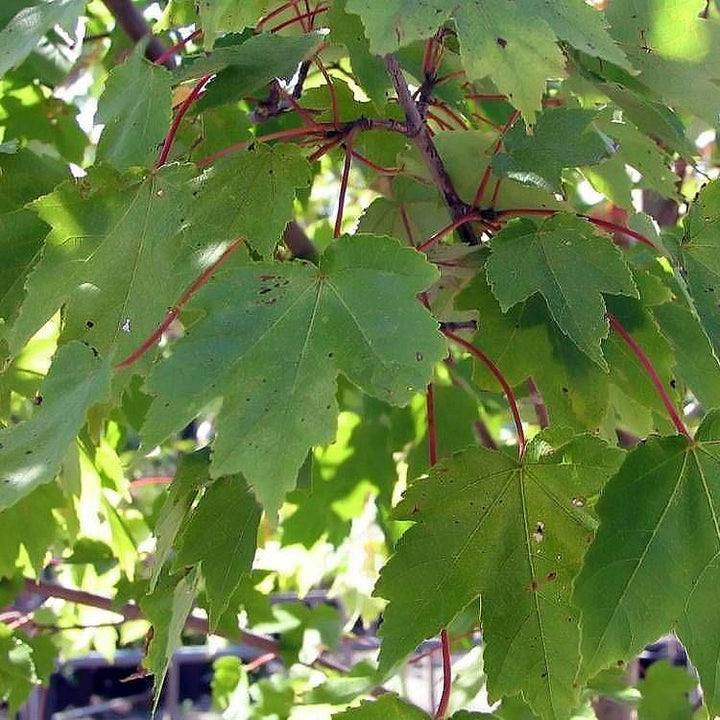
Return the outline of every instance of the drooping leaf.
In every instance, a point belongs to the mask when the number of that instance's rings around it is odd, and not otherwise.
[[[263,256],[270,255],[281,238],[286,225],[293,218],[293,201],[297,189],[309,187],[310,182],[309,165],[296,147],[288,146],[272,147],[259,143],[248,150],[217,162],[197,181],[196,198],[189,216],[192,235],[205,244],[233,240],[241,236],[247,237],[247,243]]]
[[[681,259],[685,270],[688,287],[706,332],[712,341],[716,351],[720,351],[720,313],[718,307],[720,300],[720,235],[717,231],[720,220],[720,182],[715,181],[707,184],[695,198],[684,224],[685,231],[681,246]]]
[[[53,515],[53,510],[63,506],[63,498],[59,486],[53,483],[35,489],[12,506],[0,512],[0,523],[3,529],[3,541],[0,545],[0,576],[11,577],[16,570],[16,563],[21,547],[23,547],[34,570],[39,576],[44,566],[44,560],[52,543],[58,535],[59,527]]]
[[[621,453],[593,437],[546,432],[533,439],[521,464],[506,453],[479,448],[465,451],[437,464],[428,477],[412,484],[396,511],[396,518],[415,522],[398,543],[396,552],[382,571],[375,593],[389,600],[382,626],[381,668],[388,669],[422,641],[435,634],[481,593],[484,637],[488,645],[483,656],[491,696],[522,692],[535,711],[545,718],[567,718],[578,697],[572,683],[580,662],[577,612],[570,599],[571,585],[596,524],[587,504],[618,466]]]
[[[171,555],[175,541],[185,518],[200,489],[209,482],[209,453],[206,449],[183,456],[179,464],[165,500],[160,510],[153,532],[157,539],[152,573],[150,581],[150,592],[154,589],[164,565]]]
[[[35,3],[20,10],[0,32],[0,78],[13,68],[17,67],[34,49],[45,33],[56,25],[63,25],[73,22],[83,10],[88,0],[52,0],[52,2]]]
[[[145,59],[143,44],[139,44],[123,64],[112,69],[106,82],[104,90],[98,101],[98,122],[105,124],[97,149],[98,160],[107,162],[121,171],[134,166],[145,166],[155,154],[170,125],[172,93],[172,82],[170,74],[165,68],[151,63]]]
[[[591,124],[596,114],[593,110],[560,107],[547,109],[540,115],[531,135],[527,135],[519,125],[515,125],[508,133],[504,141],[504,152],[493,158],[492,167],[496,173],[525,184],[536,185],[552,192],[561,192],[561,172],[564,168],[597,164],[610,155],[610,148]]]
[[[39,486],[52,480],[58,471],[70,444],[83,426],[88,411],[92,406],[105,400],[109,393],[111,368],[108,362],[96,356],[92,349],[74,341],[58,351],[48,374],[40,389],[41,404],[36,407],[30,419],[0,431],[0,510],[12,506]]]
[[[617,474],[607,485],[597,506],[600,528],[576,583],[574,599],[582,613],[583,677],[589,677],[606,666],[628,660],[647,643],[670,631],[680,618],[693,590],[720,551],[720,529],[717,522],[720,469],[720,453],[718,449],[718,413],[711,412],[696,432],[695,445],[680,436],[651,438],[631,451]],[[706,618],[693,616],[693,626],[696,639]]]
[[[193,279],[202,272],[202,264],[208,258],[194,254],[191,242],[183,242],[178,234],[186,221],[192,195],[188,181],[192,174],[189,167],[174,165],[144,177],[135,173],[124,176],[100,170],[81,180],[66,182],[34,204],[39,214],[53,229],[46,241],[42,257],[28,279],[27,294],[17,319],[9,334],[11,349],[15,353],[60,307],[64,306],[62,340],[80,339],[90,344],[103,354],[116,351],[115,360],[120,361],[137,347],[153,331]]]
[[[334,437],[337,411],[334,395],[336,374],[340,371],[365,391],[394,404],[406,403],[413,389],[425,388],[433,365],[443,357],[445,345],[429,315],[419,305],[414,296],[431,283],[437,274],[420,254],[381,236],[358,235],[335,242],[322,256],[319,267],[297,263],[256,263],[217,274],[189,305],[206,316],[175,347],[173,355],[155,369],[147,386],[156,397],[143,428],[143,439],[152,447],[193,418],[212,397],[224,397],[218,419],[211,474],[217,476],[242,472],[267,510],[275,511],[294,480],[310,446],[327,443]]]
[[[181,634],[188,616],[191,611],[196,594],[198,579],[197,572],[193,570],[187,573],[174,576],[163,574],[153,592],[141,598],[140,607],[152,626],[153,632],[143,663],[148,672],[154,675],[155,707],[159,700],[160,694],[172,655],[181,643]]]
[[[604,317],[605,305],[602,293],[637,297],[637,289],[621,254],[609,238],[597,235],[589,222],[575,216],[558,213],[537,225],[531,220],[521,219],[510,224],[493,239],[487,270],[488,281],[504,312],[517,303],[539,292],[543,296],[554,319],[560,328],[578,347],[603,368],[607,367],[600,348],[601,340],[608,335],[608,324]]]
[[[257,543],[257,532],[260,519],[260,510],[255,500],[240,477],[233,476],[216,479],[205,492],[187,520],[177,540],[177,556],[173,565],[174,570],[197,564],[204,579],[209,600],[209,617],[211,630],[215,628],[222,614],[228,606],[231,597],[242,582],[248,580]]]
[[[340,713],[333,714],[333,718],[341,720],[426,720],[429,716],[419,708],[402,700],[396,694],[389,693],[381,695],[376,701],[365,701],[355,708],[351,708]]]
[[[8,704],[8,713],[14,717],[29,695],[33,687],[35,676],[32,658],[32,648],[15,635],[7,624],[0,623],[0,700]]]

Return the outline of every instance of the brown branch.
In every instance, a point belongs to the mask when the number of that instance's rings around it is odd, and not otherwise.
[[[422,157],[435,183],[442,195],[450,211],[453,221],[459,220],[472,209],[459,197],[445,169],[442,161],[416,104],[411,95],[401,69],[394,55],[390,54],[385,56],[385,65],[396,91],[398,100],[404,111],[406,118],[407,134],[412,138]],[[468,224],[458,226],[457,231],[463,242],[470,244],[476,244],[477,240]]]
[[[39,580],[25,579],[25,591],[43,598],[55,598],[100,609],[117,614],[128,620],[143,619],[143,614],[139,606],[129,603],[116,607],[111,598],[87,592],[66,587],[55,583]],[[276,641],[258,634],[240,630],[236,636],[227,639],[239,641],[249,646],[267,652],[278,652],[278,645]],[[202,618],[191,616],[186,619],[185,628],[189,631],[205,635],[210,634],[208,621]]]
[[[152,36],[152,31],[141,11],[132,0],[104,0],[104,2],[118,23],[131,40],[136,43],[147,36]],[[149,39],[145,52],[146,57],[154,62],[165,54],[165,48],[160,40],[154,36]],[[169,68],[174,68],[174,63],[172,57],[167,57],[162,64]]]

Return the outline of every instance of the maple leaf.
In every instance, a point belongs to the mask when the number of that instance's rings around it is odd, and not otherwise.
[[[342,712],[333,714],[332,718],[351,720],[424,720],[430,716],[417,707],[405,702],[393,693],[382,694],[376,701],[365,701],[355,708],[351,708]]]
[[[30,419],[0,431],[0,510],[15,504],[41,484],[52,481],[58,471],[69,446],[84,424],[86,415],[90,407],[107,399],[109,393],[111,369],[108,362],[99,358],[91,349],[78,342],[73,342],[58,350],[48,374],[41,387],[40,402]]]
[[[339,371],[366,392],[394,404],[406,404],[412,393],[428,384],[433,364],[443,358],[446,345],[430,316],[414,298],[436,278],[436,271],[419,253],[383,236],[359,235],[343,238],[326,249],[318,267],[305,263],[254,263],[219,272],[187,306],[205,315],[174,347],[174,353],[156,367],[149,379],[147,389],[156,396],[143,427],[143,439],[151,447],[185,425],[213,398],[224,398],[218,417],[211,475],[218,476],[242,472],[266,509],[276,511],[293,482],[310,446],[328,443],[334,438],[337,414],[335,379]]]
[[[712,642],[711,633],[717,633],[712,615],[702,612],[710,586],[716,598],[718,591],[718,575],[714,568],[720,549],[719,503],[720,489],[720,412],[711,411],[696,432],[694,444],[680,436],[651,438],[631,451],[616,475],[606,486],[597,505],[600,526],[576,582],[574,600],[581,611],[583,665],[581,677],[590,677],[604,667],[629,659],[645,645],[673,629],[685,611],[688,615],[679,627],[681,639],[686,642],[691,656],[705,658]],[[715,664],[709,667],[703,662],[699,668],[702,682],[707,678],[714,688]]]
[[[176,236],[183,226],[192,196],[189,181],[193,172],[189,166],[173,165],[148,175],[135,172],[122,176],[107,168],[97,168],[82,180],[66,182],[33,204],[40,217],[54,228],[46,239],[42,257],[27,280],[27,292],[16,321],[7,335],[12,352],[16,354],[32,335],[63,305],[64,309],[61,341],[80,339],[106,355],[115,349],[115,359],[121,359],[133,350],[154,330],[184,289],[200,271],[198,256]]]
[[[602,293],[639,297],[630,271],[620,252],[608,237],[597,235],[589,222],[571,214],[558,213],[538,224],[528,219],[520,219],[509,224],[494,237],[487,266],[488,281],[504,312],[516,304],[539,292],[543,296],[555,321],[563,332],[584,352],[604,369],[608,366],[602,355],[601,340],[609,334],[608,324],[604,317],[606,308]]]
[[[170,74],[165,68],[147,61],[144,56],[144,44],[139,44],[125,62],[110,71],[104,90],[99,99],[97,121],[105,125],[98,144],[97,160],[107,162],[122,171],[136,165],[145,165],[163,138],[170,123],[172,99],[172,80]]]
[[[191,565],[198,564],[208,593],[210,627],[213,631],[239,585],[249,577],[257,543],[257,532],[260,519],[260,509],[241,478],[235,476],[217,479],[208,487],[195,508],[186,520],[177,542],[177,553],[172,570],[176,571]]]
[[[481,594],[484,635],[487,645],[484,656],[489,692],[495,696],[521,691],[535,711],[543,717],[567,719],[579,696],[572,684],[580,662],[577,612],[570,599],[572,583],[596,524],[588,503],[618,466],[623,453],[588,435],[571,437],[566,433],[545,431],[532,440],[521,463],[505,453],[478,448],[461,452],[433,467],[428,478],[413,482],[393,516],[416,523],[400,539],[395,552],[382,571],[374,593],[390,601],[383,618],[380,668],[386,670],[447,624]]]

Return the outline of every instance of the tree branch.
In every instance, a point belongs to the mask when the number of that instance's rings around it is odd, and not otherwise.
[[[466,214],[472,210],[458,195],[444,167],[443,163],[426,127],[416,104],[411,95],[401,69],[394,55],[388,53],[385,57],[385,64],[397,94],[398,100],[406,115],[407,134],[412,138],[444,199],[450,211],[453,221],[461,220]],[[461,224],[457,229],[457,233],[466,244],[477,244],[477,240],[468,224]]]
[[[132,0],[104,0],[105,4],[113,15],[118,23],[131,40],[136,43],[148,35],[152,35],[152,31],[141,11]],[[145,51],[146,58],[154,62],[165,53],[165,48],[159,38],[153,36],[149,41]],[[173,58],[169,57],[162,63],[169,68],[174,68]]]
[[[120,615],[127,620],[143,619],[143,614],[139,606],[130,603],[116,607],[111,598],[67,587],[48,581],[25,579],[25,592],[45,598],[57,598],[70,602],[97,608]],[[227,639],[238,640],[242,643],[265,652],[278,652],[278,642],[261,635],[241,630],[236,637]],[[207,620],[191,616],[186,619],[185,628],[190,631],[205,635],[210,634]]]

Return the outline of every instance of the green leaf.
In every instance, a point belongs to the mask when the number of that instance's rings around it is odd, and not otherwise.
[[[717,230],[720,223],[720,182],[715,181],[707,184],[700,192],[692,204],[684,224],[684,235],[681,246],[681,260],[685,270],[686,281],[702,323],[716,350],[720,352],[720,314],[717,309],[720,302],[720,235]]]
[[[43,36],[56,25],[63,25],[73,22],[83,10],[88,0],[54,0],[47,2],[37,3],[21,9],[0,32],[0,79],[10,70],[18,66],[34,49]]]
[[[601,351],[601,340],[608,335],[608,324],[604,317],[605,303],[601,292],[637,297],[637,289],[621,254],[609,238],[597,235],[589,222],[572,215],[558,213],[537,225],[529,219],[520,219],[507,225],[493,240],[487,267],[488,280],[504,312],[517,303],[539,292],[543,296],[554,319],[560,328],[578,347],[603,368],[607,367]]]
[[[36,488],[12,506],[0,512],[0,523],[3,529],[3,541],[0,545],[0,576],[11,577],[16,571],[16,562],[22,546],[25,550],[31,565],[39,577],[44,565],[44,561],[52,544],[58,535],[59,527],[52,510],[63,507],[63,497],[58,484],[49,484]]]
[[[241,236],[247,237],[247,243],[264,256],[270,255],[281,238],[286,225],[293,217],[293,202],[297,189],[310,187],[309,165],[296,146],[270,146],[258,143],[247,150],[216,162],[197,182],[195,193],[197,197],[190,213],[191,233],[202,244],[233,240]],[[266,212],[271,207],[273,212]]]
[[[199,14],[200,20],[204,33],[204,43],[206,49],[212,49],[216,36],[231,32],[237,32],[247,27],[253,27],[272,5],[271,0],[244,0],[240,4],[235,0],[194,0],[195,12]]]
[[[695,687],[696,683],[685,667],[671,665],[668,660],[662,660],[653,664],[649,667],[641,685],[642,696],[637,709],[638,720],[690,720],[695,716],[688,694]]]
[[[697,318],[690,310],[675,303],[665,303],[652,309],[652,314],[658,323],[663,334],[671,342],[676,360],[676,370],[680,377],[686,381],[695,396],[705,408],[720,408],[720,365],[711,345]]]
[[[144,441],[152,447],[194,417],[212,398],[224,397],[218,417],[212,471],[213,476],[242,472],[266,509],[274,513],[293,484],[309,447],[332,441],[336,423],[335,378],[340,371],[366,392],[394,404],[405,404],[414,390],[426,387],[433,364],[443,357],[446,345],[429,316],[416,301],[415,295],[432,283],[437,273],[420,254],[384,237],[360,234],[337,241],[323,254],[318,267],[303,263],[256,263],[219,273],[188,305],[206,316],[175,346],[173,355],[154,370],[147,387],[156,397],[143,428]]]
[[[591,125],[596,115],[594,110],[561,107],[547,109],[539,117],[532,135],[527,135],[518,124],[508,132],[504,142],[505,152],[498,155],[492,161],[493,170],[498,174],[524,184],[540,186],[550,192],[561,192],[561,171],[565,168],[597,164],[609,155],[611,149]]]
[[[542,298],[536,296],[517,304],[506,313],[502,312],[484,277],[479,274],[457,298],[456,306],[460,309],[477,309],[480,320],[474,343],[490,357],[514,388],[532,377],[547,407],[551,424],[585,430],[595,430],[600,424],[608,406],[608,376],[564,335],[552,320]],[[483,364],[475,362],[474,380],[481,388],[498,392],[503,391],[496,379]]]
[[[267,33],[263,33],[251,37],[241,44],[217,49],[208,56],[200,58],[177,71],[176,79],[183,80],[219,69],[218,75],[208,86],[204,97],[200,99],[196,107],[201,110],[238,101],[246,96],[260,91],[275,78],[291,78],[300,62],[308,58],[316,51],[322,39],[316,32],[294,37],[288,37]]]
[[[16,636],[6,624],[0,622],[0,700],[8,703],[8,715],[14,717],[31,692],[35,678],[31,647]]]
[[[455,17],[463,65],[470,80],[480,80],[489,76],[500,92],[507,94],[509,100],[522,114],[529,124],[533,122],[537,111],[541,110],[541,100],[546,88],[546,81],[550,78],[560,78],[565,76],[564,57],[555,41],[555,35],[549,26],[534,14],[528,15],[516,2],[482,2],[476,0],[459,4],[455,12]]]
[[[257,534],[260,517],[260,510],[241,477],[218,478],[205,492],[187,520],[177,541],[177,556],[173,564],[174,571],[197,563],[205,583],[209,600],[209,618],[211,630],[215,629],[222,614],[227,608],[231,598],[240,584],[248,581],[257,543]]]
[[[201,450],[194,453],[182,456],[164,502],[159,512],[154,531],[157,540],[149,589],[154,590],[164,565],[170,557],[177,537],[185,518],[199,491],[210,481],[209,472],[210,459],[208,450]]]
[[[340,713],[336,713],[331,717],[346,720],[425,720],[430,717],[417,707],[403,701],[396,694],[388,693],[373,701],[365,701],[355,708],[351,708]]]
[[[482,594],[483,629],[487,645],[484,658],[489,690],[494,697],[521,691],[535,711],[543,717],[566,719],[579,698],[572,684],[580,662],[577,612],[570,600],[571,585],[596,524],[587,504],[618,466],[621,453],[590,436],[567,437],[567,433],[545,432],[533,438],[522,464],[503,452],[479,448],[462,452],[436,465],[427,479],[418,479],[408,490],[394,517],[415,522],[400,540],[395,553],[383,569],[375,592],[390,601],[383,618],[380,668],[386,670],[451,621],[469,603]]]
[[[597,506],[600,528],[576,583],[574,599],[582,611],[583,677],[590,677],[602,668],[629,659],[647,643],[670,631],[681,616],[694,588],[720,551],[720,529],[717,522],[720,467],[718,412],[707,415],[697,432],[694,445],[681,436],[652,438],[631,451],[615,477],[608,483]],[[694,616],[692,622],[696,635],[707,622],[711,628],[713,621],[704,616]],[[658,577],[663,577],[661,592],[658,587]]]
[[[0,431],[0,509],[10,507],[44,483],[50,482],[58,472],[69,446],[84,424],[88,410],[108,397],[111,371],[109,363],[98,358],[91,348],[72,342],[58,351],[41,389],[42,402],[34,411],[30,419]]]
[[[104,354],[116,351],[115,360],[122,360],[150,335],[193,279],[202,272],[202,265],[210,259],[193,254],[191,242],[178,237],[192,199],[189,167],[174,165],[145,176],[132,173],[123,177],[105,169],[99,169],[82,180],[63,183],[51,194],[39,199],[34,205],[41,218],[54,228],[46,240],[43,256],[28,279],[26,297],[17,320],[9,334],[11,349],[15,354],[27,341],[60,307],[64,306],[62,340],[80,339]]]
[[[110,71],[104,90],[98,101],[97,121],[105,125],[97,147],[98,160],[107,162],[120,170],[148,164],[151,155],[155,154],[170,125],[172,96],[172,82],[170,73],[164,68],[146,60],[144,56],[144,46],[141,42],[125,62]]]
[[[196,594],[198,578],[196,573],[193,569],[190,573],[173,576],[163,575],[154,591],[141,599],[140,607],[152,626],[153,634],[142,665],[154,676],[155,709],[157,706],[167,670],[173,654],[181,644],[181,634],[188,616],[191,611]]]

